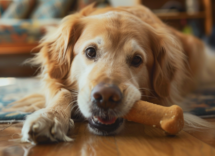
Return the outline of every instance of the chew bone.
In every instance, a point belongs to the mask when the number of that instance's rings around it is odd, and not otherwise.
[[[141,123],[147,125],[151,125],[151,126],[159,128],[163,130],[168,134],[172,135],[176,135],[177,133],[181,131],[184,125],[183,111],[182,110],[179,106],[175,105],[169,106],[171,107],[166,107],[151,103],[143,101],[137,101],[133,106],[129,112],[124,118],[130,121],[135,121],[133,122]]]

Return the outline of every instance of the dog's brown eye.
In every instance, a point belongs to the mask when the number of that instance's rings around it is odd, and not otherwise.
[[[86,56],[90,59],[92,59],[96,57],[96,49],[92,47],[90,47],[86,49]]]
[[[142,63],[142,58],[139,56],[137,55],[133,57],[131,64],[132,66],[137,67]]]

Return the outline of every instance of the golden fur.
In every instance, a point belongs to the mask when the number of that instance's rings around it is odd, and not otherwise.
[[[185,109],[181,101],[183,96],[187,93],[192,90],[194,86],[203,80],[202,73],[207,67],[205,65],[206,55],[203,43],[195,37],[183,34],[166,25],[147,8],[143,6],[95,9],[93,4],[78,13],[65,17],[58,28],[54,31],[49,32],[42,40],[40,45],[41,50],[30,63],[39,65],[41,69],[40,77],[43,84],[43,91],[45,98],[45,108],[39,110],[28,117],[23,128],[23,141],[40,142],[45,140],[41,140],[40,135],[45,136],[52,141],[62,140],[67,141],[72,140],[66,136],[68,129],[74,125],[70,118],[72,109],[77,100],[81,113],[87,118],[91,116],[90,107],[86,103],[91,90],[100,82],[115,83],[126,96],[124,100],[124,105],[117,108],[118,113],[114,112],[119,117],[125,115],[132,106],[132,99],[126,99],[127,96],[133,97],[134,101],[139,99],[167,106],[174,104],[178,104]],[[82,51],[92,39],[94,46],[101,46],[98,60],[93,61],[86,58]],[[126,57],[128,61],[136,53],[141,55],[143,59],[143,63],[137,68],[129,67],[126,63]],[[43,126],[44,122],[48,125],[55,125],[51,130],[56,136],[49,134]],[[134,96],[131,92],[135,92]],[[57,133],[61,130],[61,134]]]

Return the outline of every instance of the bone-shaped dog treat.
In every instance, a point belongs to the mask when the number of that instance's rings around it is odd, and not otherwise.
[[[141,123],[146,125],[150,125],[154,127],[160,128],[166,132],[167,134],[174,135],[181,131],[184,125],[183,111],[182,110],[179,106],[175,105],[168,107],[166,107],[158,105],[143,101],[137,101],[133,106],[129,112],[124,118],[130,121],[135,121],[133,122]]]

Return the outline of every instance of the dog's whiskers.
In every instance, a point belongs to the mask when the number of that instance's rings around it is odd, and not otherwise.
[[[154,99],[158,99],[154,96],[142,95],[141,96],[141,97],[145,97]]]
[[[140,91],[144,91],[147,92],[153,96],[151,97],[155,97],[154,93],[152,92],[154,91],[148,88],[139,88]]]
[[[135,79],[135,76],[134,75],[130,75],[132,76],[126,81],[130,81],[131,79]]]
[[[75,101],[72,103],[75,105],[72,106],[71,111],[78,105],[74,104]]]
[[[81,112],[79,108],[77,106],[77,108],[74,113],[75,115],[80,114],[81,114]]]
[[[148,88],[139,88],[139,90],[143,90],[152,91],[154,91]]]
[[[73,105],[71,109],[72,110],[75,105],[73,104],[77,102],[77,100],[73,100],[75,101],[70,102],[68,106],[67,105],[66,110],[69,106]]]

